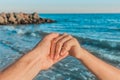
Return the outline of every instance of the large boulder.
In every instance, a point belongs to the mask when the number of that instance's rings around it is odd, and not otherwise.
[[[8,19],[11,24],[17,24],[16,19],[17,18],[15,18],[13,13],[10,13],[10,15],[9,19]]]
[[[0,18],[0,24],[4,24],[4,19],[1,15]]]
[[[25,14],[23,15],[25,20],[29,20],[29,15],[27,14]]]
[[[15,14],[17,23],[20,24],[24,22],[25,21],[23,13],[17,13]]]
[[[4,18],[4,24],[7,24],[8,22],[7,18],[6,13],[5,14],[4,12],[0,14],[0,16]]]
[[[34,12],[36,13],[33,13],[33,19],[39,19],[39,17],[38,13]]]
[[[24,13],[23,17],[24,19],[24,24],[29,24],[30,22],[29,14]]]

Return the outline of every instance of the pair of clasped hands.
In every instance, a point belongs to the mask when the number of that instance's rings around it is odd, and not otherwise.
[[[96,57],[86,50],[80,46],[79,42],[73,37],[67,34],[64,34],[52,33],[46,36],[37,44],[35,48],[28,53],[26,54],[17,61],[12,65],[7,68],[1,72],[0,73],[0,80],[32,80],[41,70],[45,70],[49,68],[54,64],[63,59],[69,55],[70,55],[76,58],[82,62],[93,74],[95,74],[98,79],[103,80],[120,80],[120,70],[117,68],[111,65]],[[111,76],[113,77],[110,77]]]
[[[49,68],[54,64],[63,59],[69,55],[73,56],[77,58],[78,58],[80,54],[79,54],[81,49],[79,48],[81,48],[78,41],[73,37],[72,36],[65,33],[64,34],[52,33],[48,35],[43,38],[41,42],[40,40],[40,42],[35,48],[36,52],[39,52],[41,56],[42,64],[42,70],[48,69]]]

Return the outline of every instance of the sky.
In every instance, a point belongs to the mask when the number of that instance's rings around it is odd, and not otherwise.
[[[32,12],[47,13],[120,13],[120,0],[0,0],[0,12]]]

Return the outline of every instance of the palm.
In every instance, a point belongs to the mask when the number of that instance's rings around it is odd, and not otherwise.
[[[41,45],[44,47],[42,50],[44,54],[42,57],[43,59],[44,60],[42,66],[43,64],[44,69],[48,69],[50,67],[54,64],[54,60],[50,57],[50,50],[51,42],[49,41],[42,41],[44,44]]]
[[[66,55],[61,56],[57,59],[53,59],[50,55],[50,53],[51,41],[43,40],[40,45],[42,46],[42,50],[43,52],[41,53],[44,53],[40,55],[44,55],[42,57],[43,61],[42,66],[43,64],[43,69],[47,69],[51,67],[51,66],[59,61],[67,56],[68,53],[64,54]]]
[[[50,56],[51,43],[54,38],[59,36],[57,35],[59,34],[51,34],[47,36],[37,45],[37,46],[40,52],[38,53],[41,53],[42,66],[43,70],[46,69],[47,69],[57,62],[64,58],[69,54],[67,52],[65,55],[61,56],[58,56],[60,57],[56,60],[55,60],[51,57]]]

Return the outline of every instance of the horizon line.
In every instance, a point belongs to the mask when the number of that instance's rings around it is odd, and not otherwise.
[[[3,11],[1,12],[0,13],[4,12],[5,13],[20,13],[18,12],[27,13],[32,13],[36,12],[40,14],[120,14],[120,12],[39,12],[35,11],[31,12],[19,11],[20,12],[14,11],[8,12],[4,11],[6,12]]]

